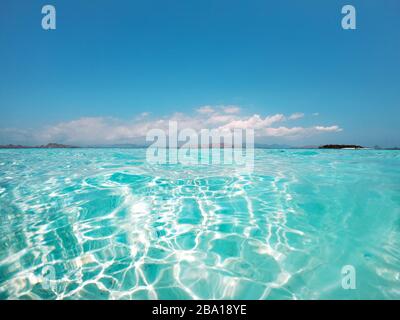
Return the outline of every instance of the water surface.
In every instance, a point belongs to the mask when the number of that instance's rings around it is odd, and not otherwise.
[[[339,299],[400,299],[400,151],[344,150],[255,150],[254,172],[245,172],[232,165],[150,165],[146,162],[144,149],[33,149],[29,150],[0,150],[0,299]],[[356,269],[356,290],[343,290],[341,270],[348,264]]]

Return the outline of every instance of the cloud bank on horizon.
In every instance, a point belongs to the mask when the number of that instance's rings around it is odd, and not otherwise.
[[[144,143],[147,132],[153,129],[161,129],[167,132],[170,121],[176,121],[179,130],[190,128],[199,131],[203,129],[231,130],[236,129],[254,129],[256,142],[261,139],[278,138],[289,141],[293,141],[323,133],[334,133],[344,130],[337,125],[324,126],[322,125],[302,126],[292,124],[306,115],[302,112],[294,113],[289,115],[277,114],[262,116],[258,114],[248,115],[243,115],[240,107],[235,105],[207,105],[198,108],[190,113],[174,113],[168,116],[156,118],[145,112],[130,120],[124,120],[111,117],[83,117],[72,121],[62,122],[44,127],[38,130],[5,129],[1,130],[2,141],[8,139],[9,143],[44,143],[53,142],[82,145],[130,143]]]

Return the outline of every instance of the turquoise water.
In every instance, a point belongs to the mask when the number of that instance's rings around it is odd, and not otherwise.
[[[145,162],[145,149],[83,149],[33,150],[0,150],[0,299],[298,299],[400,299],[400,151],[344,150],[256,150],[253,173],[242,172],[233,165],[150,165]],[[341,269],[346,265],[352,265],[356,273],[354,290],[343,290]]]

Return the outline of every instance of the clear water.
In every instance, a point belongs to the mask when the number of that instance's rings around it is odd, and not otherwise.
[[[37,299],[326,299],[400,299],[400,151],[348,150],[256,150],[254,173],[245,174],[228,165],[183,166],[179,165],[149,166],[145,160],[145,149],[78,149],[74,150],[0,150],[0,298]],[[342,289],[342,267],[352,265],[356,272],[356,290]]]

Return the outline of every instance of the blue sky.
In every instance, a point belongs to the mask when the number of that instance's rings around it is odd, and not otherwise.
[[[0,143],[68,142],[75,143],[128,142],[135,139],[136,132],[148,128],[160,119],[181,119],[185,125],[195,118],[199,126],[211,123],[200,110],[208,105],[213,111],[209,116],[219,120],[231,106],[237,108],[221,125],[234,121],[243,121],[249,124],[268,123],[267,128],[286,128],[279,131],[264,130],[258,139],[262,142],[298,145],[332,143],[352,143],[388,146],[400,145],[399,123],[400,115],[400,4],[397,0],[331,1],[306,0],[302,1],[222,1],[218,0],[184,1],[91,1],[85,0],[53,1],[7,1],[0,2]],[[41,28],[41,7],[46,4],[55,5],[57,12],[57,30],[45,31]],[[357,11],[357,30],[341,29],[341,7],[346,4],[353,4]],[[274,124],[264,120],[275,115],[284,115]],[[114,132],[106,137],[98,134],[103,131]],[[302,114],[292,121],[289,115]],[[279,132],[291,132],[288,136]]]

